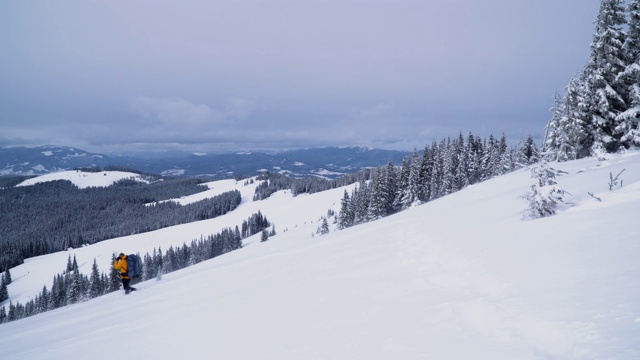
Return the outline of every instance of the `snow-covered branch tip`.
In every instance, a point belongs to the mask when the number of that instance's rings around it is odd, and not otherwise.
[[[609,190],[611,191],[614,189],[613,188],[618,186],[618,181],[619,177],[626,169],[626,168],[621,171],[614,177],[613,176],[611,172],[610,171],[610,175]],[[623,180],[619,180],[620,184],[620,187],[624,186],[623,185]]]
[[[594,195],[593,193],[589,192],[587,193],[593,198],[599,202],[602,202],[602,199]]]

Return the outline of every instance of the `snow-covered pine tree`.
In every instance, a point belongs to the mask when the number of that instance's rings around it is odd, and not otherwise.
[[[104,285],[102,282],[102,278],[97,265],[96,259],[94,257],[94,261],[92,267],[92,271],[90,276],[89,298],[95,298],[104,294]]]
[[[557,160],[558,156],[557,152],[560,146],[561,127],[560,124],[561,118],[563,114],[563,110],[564,102],[562,97],[557,91],[554,95],[554,103],[551,108],[552,116],[551,118],[545,127],[545,137],[543,141],[543,152],[547,160]]]
[[[153,278],[156,274],[156,269],[153,263],[153,259],[149,253],[147,252],[143,258],[143,264],[144,262],[142,280],[147,280]],[[202,241],[202,235],[200,240]],[[155,247],[153,251],[155,252]]]
[[[356,217],[356,223],[365,223],[373,219],[371,215],[372,211],[370,209],[372,205],[373,182],[375,181],[375,169],[371,174],[372,179],[369,183],[364,181],[360,182],[360,184],[356,192],[356,195],[351,197],[353,202],[355,199]]]
[[[423,160],[419,153],[418,153],[417,149],[414,149],[410,163],[409,179],[408,180],[407,189],[403,199],[403,207],[406,208],[413,206],[415,204],[419,203],[422,195],[422,190],[423,188],[420,176],[421,172],[421,167]]]
[[[347,191],[345,189],[341,202],[341,206],[340,211],[338,215],[338,228],[343,229],[352,226],[354,221],[354,215],[353,209],[350,205],[351,199]]]
[[[399,178],[397,188],[398,188],[397,195],[394,206],[398,209],[403,209],[409,207],[405,205],[408,200],[406,199],[410,197],[409,192],[409,180],[411,172],[412,162],[413,157],[406,157],[405,155],[400,171]],[[417,150],[414,148],[413,154],[416,155],[417,154]]]
[[[322,222],[320,228],[319,234],[322,235],[328,234],[330,230],[329,231],[329,226],[328,221],[326,217],[322,217]]]
[[[579,159],[589,156],[592,140],[589,135],[591,132],[589,117],[587,110],[589,106],[585,103],[586,83],[583,79],[576,76],[570,81],[566,89],[566,97],[564,105],[564,114],[561,120],[561,130],[564,134],[564,141],[561,145],[559,151],[565,154],[567,160]]]
[[[618,115],[624,111],[626,106],[623,96],[624,92],[623,85],[619,80],[619,76],[625,69],[626,62],[623,47],[626,35],[622,27],[626,24],[624,0],[602,0],[596,22],[596,27],[591,47],[591,55],[585,69],[586,73],[588,102],[591,106],[590,111],[594,132],[594,139],[592,147],[592,154],[596,154],[601,151],[614,152],[618,150],[622,134],[618,132],[619,124]]]
[[[377,169],[373,177],[372,182],[371,200],[369,209],[371,218],[376,219],[387,216],[395,212],[395,208],[397,196],[398,179],[395,168],[390,160],[386,167]]]
[[[83,299],[84,295],[82,289],[82,281],[81,276],[78,269],[74,269],[70,278],[70,283],[69,288],[67,294],[67,303],[72,304],[76,303]]]
[[[532,135],[528,135],[527,138],[521,141],[516,150],[516,158],[515,160],[518,167],[523,167],[531,165],[538,162],[541,157],[541,155],[536,145]]]
[[[119,275],[119,271],[116,271],[113,266],[116,257],[115,253],[112,253],[112,259],[110,267],[109,277],[109,281],[107,285],[107,292],[111,292],[116,291],[120,289],[121,280]]]
[[[531,168],[531,173],[534,183],[528,193],[521,197],[528,202],[528,208],[523,212],[523,219],[534,219],[554,215],[560,203],[563,202],[563,196],[568,193],[559,186],[555,180],[556,176],[561,173],[549,167],[546,161],[542,160],[538,165]]]
[[[479,143],[470,131],[467,137],[466,148],[465,152],[467,157],[468,172],[467,177],[469,181],[469,184],[474,184],[480,181],[481,174],[481,166],[482,152],[480,147],[481,143]]]
[[[66,305],[66,299],[67,301],[66,292],[66,287],[64,279],[59,273],[58,275],[54,276],[53,284],[52,285],[50,301],[49,305],[49,309],[53,309],[61,307]]]
[[[455,179],[456,165],[457,165],[453,147],[450,138],[445,139],[447,140],[441,143],[442,159],[442,180],[440,190],[442,196],[450,194],[456,191],[454,177]]]
[[[394,213],[398,210],[399,202],[398,200],[399,198],[398,194],[399,190],[399,178],[400,176],[396,168],[393,164],[391,160],[389,160],[386,167],[384,188],[386,201],[385,202],[385,210],[384,217]]]
[[[78,265],[76,257],[76,256],[74,253],[72,268],[73,266],[73,270],[78,270]]]
[[[0,303],[4,301],[9,299],[9,295],[7,285],[3,279],[0,279]]]
[[[512,153],[509,151],[505,134],[503,133],[497,145],[497,158],[499,159],[497,163],[497,169],[494,175],[497,176],[502,175],[508,173],[513,170],[513,164]]]
[[[11,275],[10,270],[8,267],[5,271],[3,276],[2,279],[6,285],[8,285],[12,283],[12,279]]]
[[[619,77],[619,81],[622,82],[625,100],[627,105],[626,110],[617,116],[618,126],[615,130],[622,134],[620,141],[627,148],[633,147],[637,148],[640,147],[640,0],[632,0],[627,8],[628,18],[628,27],[627,34],[623,48],[626,62],[626,67]]]
[[[482,168],[482,176],[481,181],[489,179],[493,177],[497,171],[497,167],[499,166],[499,155],[498,144],[493,134],[490,134],[489,138],[485,142],[483,147]]]
[[[432,148],[432,153],[433,159],[431,176],[429,186],[430,190],[429,195],[430,195],[429,200],[433,200],[443,196],[443,171],[442,173],[443,167],[444,146],[442,141],[438,146],[434,141]]]
[[[386,182],[384,168],[377,168],[372,175],[371,188],[371,197],[369,209],[370,219],[377,219],[383,217],[385,213],[385,200],[386,202],[385,193],[385,184]]]
[[[50,297],[50,293],[45,285],[42,290],[37,302],[36,303],[36,312],[41,313],[49,310],[48,305],[49,307]]]
[[[427,144],[425,147],[423,154],[419,172],[419,180],[418,199],[423,202],[425,202],[429,200],[431,196],[431,180],[433,172],[434,158],[434,154],[433,150],[435,146],[433,142],[430,148]]]
[[[71,257],[71,254],[69,254],[67,263],[66,268],[66,272],[72,272],[73,270],[73,265]]]
[[[455,187],[458,191],[466,187],[470,184],[469,177],[469,166],[470,156],[467,152],[468,148],[465,144],[464,138],[461,132],[460,132],[454,148],[454,152],[457,159],[455,173],[454,177]]]

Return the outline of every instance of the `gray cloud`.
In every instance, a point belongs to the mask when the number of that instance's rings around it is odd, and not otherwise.
[[[361,145],[409,149],[442,137],[471,131],[484,135],[505,131],[510,138],[543,131],[555,91],[562,89],[586,60],[599,0],[423,0],[337,1],[250,0],[233,2],[192,0],[178,2],[128,1],[54,3],[36,0],[27,2],[0,2],[0,79],[0,116],[3,144],[54,143],[104,151],[112,147],[140,146],[205,147],[219,150],[340,145]]]

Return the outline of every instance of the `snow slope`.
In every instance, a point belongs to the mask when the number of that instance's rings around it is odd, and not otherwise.
[[[79,188],[96,187],[104,187],[109,186],[120,180],[130,178],[139,181],[144,181],[140,175],[134,173],[117,171],[87,172],[76,170],[72,170],[68,171],[62,171],[43,175],[26,180],[17,186],[28,186],[44,182],[59,180],[67,180],[71,182]]]
[[[13,301],[27,299],[42,288],[40,271],[50,275],[61,271],[69,254],[75,254],[87,274],[94,256],[104,270],[113,251],[150,251],[153,246],[175,244],[237,224],[258,208],[274,223],[279,234],[263,244],[251,238],[242,249],[139,285],[142,291],[126,296],[119,292],[0,326],[0,359],[103,359],[115,357],[126,359],[520,359],[640,359],[640,225],[640,152],[632,152],[601,162],[589,159],[553,165],[569,173],[557,181],[569,193],[566,207],[554,217],[522,222],[521,213],[527,205],[520,198],[532,183],[528,170],[520,170],[383,219],[323,236],[311,236],[329,207],[337,211],[344,188],[295,198],[282,191],[265,201],[251,202],[252,186],[226,183],[240,188],[245,199],[239,208],[224,217],[108,241],[80,249],[34,258],[11,270],[15,281],[8,287]],[[623,186],[608,191],[609,174],[622,171]],[[602,199],[599,203],[587,191]]]

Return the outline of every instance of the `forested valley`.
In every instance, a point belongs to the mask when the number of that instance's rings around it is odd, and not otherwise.
[[[240,205],[241,194],[236,190],[184,206],[172,201],[161,201],[194,194],[207,189],[202,179],[181,179],[159,178],[149,184],[128,179],[121,180],[108,187],[94,187],[80,189],[68,181],[55,181],[20,187],[13,186],[0,189],[0,272],[22,263],[25,258],[41,255],[95,243],[107,239],[151,231],[167,227],[220,216]]]

